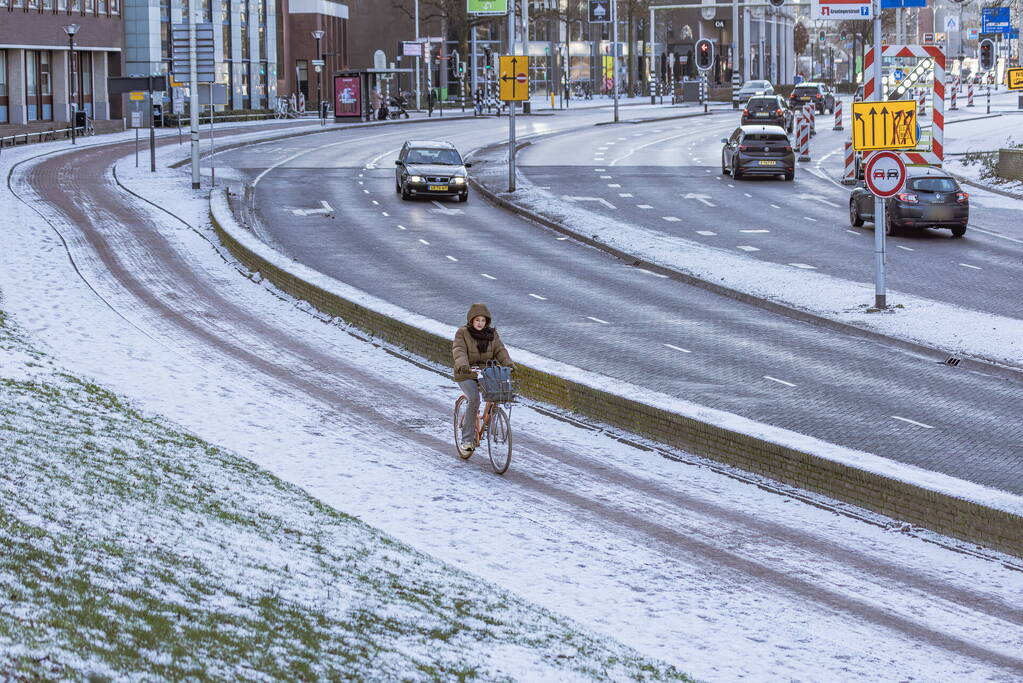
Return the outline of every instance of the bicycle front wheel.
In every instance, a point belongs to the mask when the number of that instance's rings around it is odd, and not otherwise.
[[[473,450],[466,450],[462,449],[461,444],[462,424],[467,411],[467,404],[468,400],[466,396],[462,395],[456,401],[453,414],[454,440],[457,453],[463,459],[468,459],[472,454]]]
[[[510,464],[512,456],[512,433],[508,414],[499,406],[493,406],[490,423],[487,432],[488,454],[494,470],[497,474],[505,474]]]

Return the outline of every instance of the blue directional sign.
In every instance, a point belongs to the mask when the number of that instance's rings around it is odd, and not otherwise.
[[[1012,29],[1010,11],[1010,7],[990,7],[981,9],[982,26],[981,33],[1009,33]]]
[[[881,9],[916,7],[922,8],[927,6],[927,0],[881,0]]]
[[[902,69],[895,69],[892,74],[895,80],[900,82],[905,79],[906,75]]]

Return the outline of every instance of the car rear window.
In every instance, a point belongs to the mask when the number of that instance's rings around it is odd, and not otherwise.
[[[758,98],[760,99],[752,99],[749,101],[748,108],[754,111],[767,111],[776,109],[778,106],[776,99]]]
[[[917,191],[932,192],[954,192],[960,190],[958,185],[952,178],[942,178],[928,178],[912,179],[910,182],[910,188]]]
[[[745,136],[745,141],[764,142],[787,142],[788,140],[787,136],[781,134],[765,133],[752,133]]]
[[[816,86],[807,87],[797,86],[793,91],[793,93],[800,96],[805,95],[817,94],[820,89]]]

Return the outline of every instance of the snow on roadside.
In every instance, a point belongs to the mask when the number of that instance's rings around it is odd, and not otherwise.
[[[828,275],[746,257],[666,233],[651,226],[618,221],[561,200],[558,196],[535,185],[520,174],[517,192],[500,195],[575,231],[647,261],[744,293],[889,336],[948,351],[1023,368],[1023,320],[988,314],[894,291],[888,293],[890,308],[883,312],[873,312],[866,303],[874,299],[873,283],[846,280]],[[476,178],[492,187],[501,172],[498,152],[491,152],[476,170]]]

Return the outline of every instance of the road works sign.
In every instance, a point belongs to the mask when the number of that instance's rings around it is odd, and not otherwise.
[[[918,134],[916,114],[916,104],[914,100],[896,100],[879,102],[856,102],[852,104],[853,123],[852,127],[853,147],[856,151],[867,151],[893,149],[914,149],[918,143]]]
[[[876,196],[883,198],[891,197],[900,192],[906,182],[907,170],[905,164],[897,153],[886,151],[873,153],[866,162],[864,173],[864,178],[868,189]]]
[[[517,101],[529,99],[528,64],[528,58],[523,55],[500,56],[499,75],[500,99],[504,101]]]
[[[1023,68],[1012,68],[1007,70],[1006,75],[1008,87],[1011,90],[1018,90],[1023,89]]]

